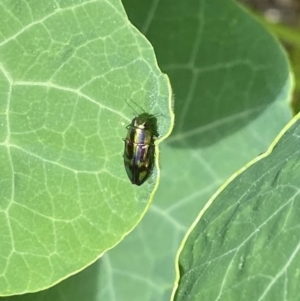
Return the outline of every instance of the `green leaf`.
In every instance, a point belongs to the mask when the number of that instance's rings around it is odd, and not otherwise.
[[[175,300],[248,300],[270,300],[297,299],[299,295],[299,274],[298,269],[300,262],[299,252],[300,248],[299,218],[300,204],[299,188],[300,156],[300,123],[299,116],[287,127],[287,132],[271,146],[269,151],[259,157],[260,161],[254,164],[231,181],[217,197],[212,199],[200,215],[198,222],[186,241],[180,257],[180,281]]]
[[[0,5],[0,102],[1,106],[0,163],[1,176],[0,183],[1,198],[0,213],[0,296],[36,291],[46,288],[86,267],[119,242],[138,223],[146,209],[150,196],[157,185],[155,177],[157,169],[149,181],[140,188],[132,185],[126,175],[123,163],[124,138],[126,134],[126,127],[134,116],[132,109],[126,104],[125,99],[133,99],[147,112],[163,114],[164,118],[159,118],[158,124],[161,141],[170,130],[170,89],[167,77],[161,73],[157,66],[153,50],[150,44],[129,22],[120,1],[86,1],[21,1],[5,0]]]
[[[278,42],[242,9],[233,2],[224,0],[180,1],[159,1],[125,0],[124,4],[132,22],[147,36],[154,47],[161,68],[170,75],[175,98],[175,107],[176,119],[174,135],[160,146],[161,181],[153,202],[139,226],[116,247],[108,252],[91,268],[70,278],[45,292],[12,298],[19,301],[30,300],[84,300],[82,289],[90,293],[87,300],[116,300],[120,301],[161,300],[169,300],[175,279],[175,255],[184,235],[200,211],[217,189],[229,176],[267,148],[292,115],[288,106],[292,83],[287,59]],[[165,122],[165,116],[161,116],[160,122]]]

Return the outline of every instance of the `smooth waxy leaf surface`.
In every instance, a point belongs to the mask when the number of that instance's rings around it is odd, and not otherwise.
[[[300,241],[299,222],[300,200],[299,190],[300,156],[300,123],[298,120],[285,134],[267,157],[262,159],[233,180],[226,188],[212,203],[202,216],[189,237],[180,256],[180,279],[179,286],[175,300],[266,300],[297,300],[299,293],[299,276],[298,269],[300,262]]]
[[[168,104],[169,90],[167,79],[157,67],[152,47],[128,21],[120,1],[17,1],[6,0],[0,4],[0,102],[1,106],[0,159],[1,178],[0,183],[1,198],[0,213],[0,295],[5,295],[35,291],[46,288],[93,262],[104,252],[119,242],[137,223],[145,209],[149,195],[155,184],[155,175],[142,187],[132,186],[125,172],[122,158],[124,146],[122,139],[126,136],[126,127],[135,114],[125,101],[132,99],[147,111],[162,112],[165,118],[159,121],[159,131],[161,139],[170,127]]]

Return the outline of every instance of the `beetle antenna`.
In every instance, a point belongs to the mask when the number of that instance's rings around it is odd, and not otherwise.
[[[144,114],[145,112],[145,110],[137,103],[132,99],[131,100]]]
[[[136,115],[140,115],[139,114],[130,104],[127,100],[126,98],[125,101],[129,107],[133,110]]]
[[[154,114],[153,115],[153,116],[158,117],[163,116],[161,117],[166,117],[164,114],[160,113],[156,113]]]

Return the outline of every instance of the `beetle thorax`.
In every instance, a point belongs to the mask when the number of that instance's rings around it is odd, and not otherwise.
[[[146,128],[145,124],[146,126],[146,122],[143,121],[142,123],[140,120],[136,120],[135,119],[133,127],[134,126],[135,128],[139,128],[139,129],[143,130]]]

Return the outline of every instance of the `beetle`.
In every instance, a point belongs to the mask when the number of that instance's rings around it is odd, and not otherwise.
[[[125,143],[124,148],[124,154],[123,154],[125,170],[132,184],[140,186],[147,180],[153,169],[154,164],[155,152],[155,139],[159,136],[157,126],[157,119],[155,115],[144,112],[135,117],[127,127],[127,134],[125,139],[123,139]]]

